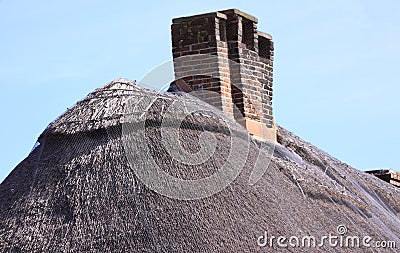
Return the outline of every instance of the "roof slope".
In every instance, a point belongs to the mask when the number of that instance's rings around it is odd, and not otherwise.
[[[257,238],[267,231],[271,236],[319,236],[335,234],[337,226],[343,224],[348,227],[350,235],[370,236],[375,239],[396,241],[400,246],[400,190],[372,176],[358,171],[332,157],[284,129],[279,127],[278,138],[280,142],[264,175],[255,185],[249,186],[248,180],[258,154],[261,143],[252,140],[243,169],[235,181],[219,192],[209,197],[190,200],[178,200],[161,195],[150,189],[138,178],[133,167],[140,165],[145,155],[151,155],[156,163],[172,176],[188,179],[202,178],[214,174],[226,160],[231,148],[231,137],[227,129],[227,123],[204,114],[187,117],[179,130],[182,146],[193,152],[199,149],[199,136],[206,130],[214,133],[216,143],[214,155],[200,165],[186,165],[175,161],[165,149],[161,140],[159,116],[165,105],[182,95],[167,94],[157,96],[161,99],[151,109],[145,120],[145,137],[148,144],[148,152],[142,152],[141,139],[133,133],[129,136],[131,143],[138,143],[132,154],[137,161],[133,166],[128,160],[124,144],[123,115],[127,113],[124,108],[129,98],[142,107],[143,98],[155,96],[154,92],[142,88],[127,80],[118,79],[96,90],[49,125],[39,138],[40,145],[32,151],[26,159],[20,163],[0,185],[0,251],[5,252],[237,252],[264,252],[268,250],[257,245]],[[366,248],[344,248],[324,247],[322,252],[365,252]],[[275,248],[279,252],[320,252],[318,248],[289,248]],[[237,142],[245,144],[245,137]],[[240,125],[234,129],[240,132]]]

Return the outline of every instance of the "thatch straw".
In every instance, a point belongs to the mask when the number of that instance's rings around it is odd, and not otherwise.
[[[270,235],[320,236],[335,233],[337,225],[346,224],[351,235],[368,235],[377,240],[394,240],[400,247],[400,190],[372,176],[356,170],[309,144],[282,128],[278,132],[279,145],[265,174],[255,185],[249,186],[248,179],[259,151],[260,142],[250,141],[250,151],[243,170],[232,184],[211,197],[194,200],[177,200],[160,195],[146,187],[137,177],[126,156],[122,131],[124,105],[128,100],[156,95],[151,91],[137,86],[132,82],[119,78],[90,94],[49,125],[39,138],[40,145],[32,151],[26,159],[18,165],[0,185],[0,251],[5,252],[266,252],[272,249],[257,246],[257,239],[267,229]],[[229,121],[220,121],[206,115],[186,118],[185,128],[180,129],[182,145],[194,153],[198,148],[198,136],[205,128],[215,134],[217,143],[214,155],[202,165],[184,165],[172,159],[160,141],[160,124],[156,113],[159,107],[154,107],[154,113],[146,118],[146,137],[149,144],[149,151],[159,166],[172,175],[188,179],[202,178],[213,174],[226,159],[230,149],[231,136],[227,130]],[[366,248],[275,248],[279,252],[366,252]],[[170,99],[174,100],[177,95],[165,94],[160,96],[161,105]],[[134,153],[140,162],[145,154],[139,152]]]

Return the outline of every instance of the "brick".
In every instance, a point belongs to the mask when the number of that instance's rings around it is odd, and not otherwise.
[[[191,45],[191,50],[198,50],[208,48],[208,43],[198,43],[200,44],[195,44]]]
[[[231,115],[233,103],[244,112],[246,118],[262,122],[271,127],[272,123],[273,68],[274,45],[271,36],[257,32],[257,23],[243,15],[228,11],[225,16],[211,15],[201,15],[191,18],[174,19],[171,29],[173,49],[172,50],[174,58],[179,57],[185,61],[175,63],[175,77],[184,77],[194,89],[215,91],[218,97],[210,97],[209,99],[219,104],[224,112]],[[210,58],[200,59],[200,55],[210,55]],[[182,58],[182,56],[190,57],[190,59]]]

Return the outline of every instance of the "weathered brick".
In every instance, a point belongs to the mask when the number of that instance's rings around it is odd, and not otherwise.
[[[175,63],[175,77],[191,76],[188,81],[195,89],[215,91],[218,96],[210,98],[215,103],[219,101],[222,110],[233,117],[231,113],[234,103],[247,118],[261,122],[270,128],[273,124],[272,111],[272,94],[274,45],[271,36],[257,31],[257,19],[237,13],[233,10],[227,10],[224,17],[220,15],[201,15],[187,22],[179,21],[184,19],[176,19],[171,27],[173,54],[174,59],[182,56],[191,57],[202,55],[216,56],[208,59],[197,59],[189,60],[185,58],[185,63]]]

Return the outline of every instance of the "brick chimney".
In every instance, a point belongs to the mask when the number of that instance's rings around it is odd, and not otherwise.
[[[173,19],[171,28],[172,34],[172,49],[174,61],[174,68],[176,80],[175,84],[185,91],[205,90],[214,92],[212,97],[207,96],[207,101],[212,101],[215,106],[219,108],[228,116],[236,119],[247,128],[248,132],[257,139],[264,140],[276,141],[276,128],[273,121],[272,104],[273,60],[274,51],[272,37],[268,34],[257,31],[258,20],[252,16],[236,9],[227,10]],[[181,87],[183,82],[185,88]]]

